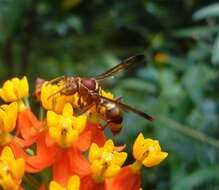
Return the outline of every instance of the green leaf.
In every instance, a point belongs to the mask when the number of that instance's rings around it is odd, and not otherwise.
[[[211,35],[213,33],[214,33],[218,32],[219,28],[218,24],[213,26],[198,26],[190,28],[176,30],[176,31],[171,34],[175,37],[182,38],[196,38],[194,39],[205,37]]]
[[[219,3],[215,3],[200,9],[193,14],[193,19],[197,21],[202,19],[206,19],[206,18],[219,16]]]
[[[175,185],[174,184],[172,189],[175,190],[187,190],[194,189],[194,188],[203,184],[213,179],[215,179],[219,180],[219,174],[218,176],[219,166],[212,166],[214,167],[210,167],[198,170],[190,175],[188,176],[186,176],[180,180],[177,180],[176,184]]]
[[[217,36],[213,45],[212,52],[212,58],[211,56],[212,63],[217,64],[219,64],[219,33],[218,36]]]

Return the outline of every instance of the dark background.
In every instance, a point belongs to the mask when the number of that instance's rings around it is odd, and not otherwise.
[[[125,113],[124,130],[116,137],[112,137],[119,143],[126,143],[129,150],[137,135],[141,130],[148,137],[159,139],[163,149],[169,153],[168,157],[161,165],[150,169],[146,168],[142,172],[142,185],[144,190],[188,190],[192,189],[207,190],[214,190],[219,189],[219,140],[219,115],[218,111],[219,79],[219,5],[218,1],[196,0],[114,0],[103,1],[99,0],[90,1],[86,0],[0,0],[0,78],[1,82],[14,76],[27,76],[31,84],[31,91],[33,91],[35,81],[38,76],[49,80],[60,75],[83,76],[93,76],[100,73],[117,64],[124,58],[136,54],[145,54],[148,66],[140,65],[111,80],[107,80],[103,86],[108,90],[113,92],[115,96],[123,96],[123,101],[141,110],[146,111],[156,118],[155,122],[151,123],[131,113]],[[132,161],[131,153],[128,162]]]

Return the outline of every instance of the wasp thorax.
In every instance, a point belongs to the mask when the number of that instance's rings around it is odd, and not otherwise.
[[[81,82],[82,85],[89,90],[93,92],[98,92],[99,88],[98,82],[94,79],[82,79]]]
[[[68,79],[68,80],[65,85],[66,85],[66,87],[63,91],[62,94],[66,95],[69,96],[67,95],[72,95],[76,93],[77,93],[78,89],[78,87],[77,82],[75,78],[72,78]]]

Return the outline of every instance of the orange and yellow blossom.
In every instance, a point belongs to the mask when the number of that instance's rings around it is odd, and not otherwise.
[[[168,156],[168,153],[164,152],[162,152],[158,141],[147,138],[145,139],[142,133],[140,133],[135,141],[134,145],[133,146],[133,155],[136,160],[134,163],[123,168],[120,171],[113,179],[109,180],[107,185],[109,189],[108,190],[114,189],[119,190],[139,190],[140,188],[140,170],[143,166],[147,167],[151,167],[157,165],[162,161]]]
[[[15,159],[15,158],[12,151],[9,147],[5,147],[2,151],[1,155],[0,156],[0,186],[5,190],[18,190],[20,186],[21,180],[24,174],[24,160],[20,158],[19,159]]]
[[[0,97],[6,102],[11,102],[18,101],[18,102],[22,100],[25,96],[28,96],[29,90],[28,82],[26,77],[25,76],[21,79],[15,77],[10,80],[5,81],[2,88],[0,88]]]
[[[119,172],[127,157],[127,153],[115,151],[115,148],[112,140],[107,140],[104,145],[103,147],[99,147],[97,144],[93,143],[92,144],[89,151],[88,158],[90,165],[90,174],[86,176],[81,179],[81,186],[80,190],[94,190],[92,189],[99,190],[103,190],[107,189],[107,180],[114,177]]]
[[[145,139],[142,133],[140,133],[135,141],[135,142],[133,146],[133,155],[137,162],[144,165],[146,167],[152,167],[159,164],[162,161],[168,156],[168,153],[166,152],[162,152],[159,143],[159,141],[148,138]],[[134,167],[138,165],[133,165]]]
[[[77,107],[78,97],[77,93],[73,95],[67,96],[59,94],[61,93],[56,93],[62,88],[64,88],[60,85],[52,85],[47,82],[44,82],[41,88],[41,93],[40,97],[41,97],[42,106],[47,110],[51,110],[57,113],[62,113],[63,107],[64,107],[66,103],[70,103],[75,107]]]
[[[76,141],[79,137],[79,134],[81,134],[85,128],[87,120],[87,115],[83,114],[79,116],[73,116],[73,109],[71,105],[72,104],[67,103],[64,107],[62,113],[62,115],[59,115],[52,111],[48,111],[47,114],[47,122],[49,129],[49,134],[52,139],[60,146],[63,148],[66,148],[72,146]]]
[[[59,182],[54,181],[50,182],[49,186],[49,190],[79,190],[80,186],[80,179],[77,175],[73,175],[73,177],[72,175],[68,181],[66,188],[65,188],[58,183]]]
[[[110,178],[116,175],[120,170],[127,157],[127,153],[125,152],[120,152],[114,151],[114,145],[112,140],[107,140],[104,145],[104,146],[100,148],[99,146],[94,143],[93,142],[90,148],[88,158],[91,165],[91,173],[92,177],[97,183],[99,182],[103,182],[106,178]]]

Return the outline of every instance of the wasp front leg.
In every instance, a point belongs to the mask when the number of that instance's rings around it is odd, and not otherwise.
[[[63,75],[63,76],[58,77],[53,79],[49,81],[46,82],[49,84],[54,84],[66,79],[67,77]]]

